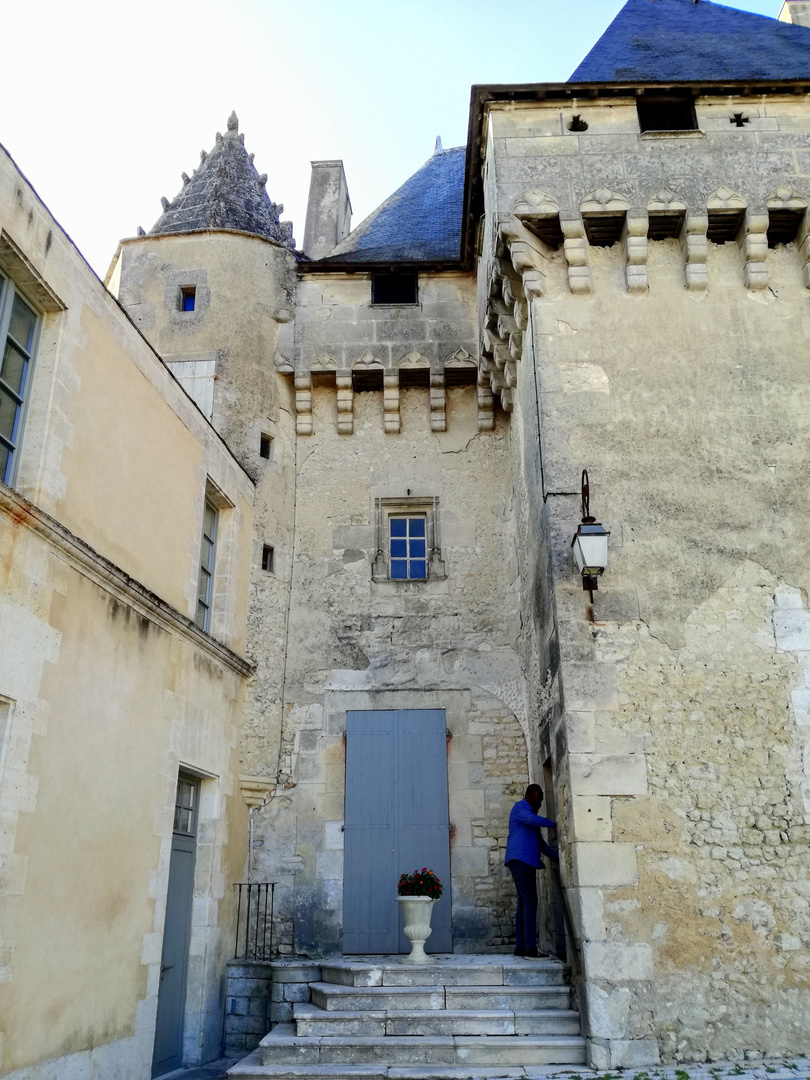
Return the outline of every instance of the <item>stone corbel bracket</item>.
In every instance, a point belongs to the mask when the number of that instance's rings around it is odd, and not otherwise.
[[[707,259],[708,255],[708,214],[704,212],[686,212],[681,237],[681,244],[685,265],[685,283],[688,291],[705,291],[708,287]]]
[[[747,289],[758,291],[766,289],[769,283],[769,274],[767,262],[769,217],[766,208],[750,208],[746,211],[740,239],[740,246],[745,260],[744,271],[744,282]]]
[[[628,209],[622,236],[622,242],[626,259],[626,282],[628,292],[632,294],[645,294],[648,289],[648,276],[647,272],[649,215],[647,209]]]
[[[294,375],[296,423],[296,431],[298,435],[311,435],[313,431],[312,400],[312,381],[310,372]]]
[[[504,411],[511,412],[514,402],[514,389],[517,384],[517,364],[523,355],[524,333],[528,326],[528,300],[546,293],[546,263],[548,247],[515,216],[510,215],[499,223],[497,256],[494,260],[491,270],[482,337],[482,353],[479,365],[479,430],[491,430],[494,425],[494,416],[491,411],[495,395],[499,396]],[[529,201],[528,196],[520,196],[512,205],[531,214],[556,210],[556,205]]]
[[[564,239],[563,248],[568,268],[569,287],[572,293],[579,295],[589,295],[592,290],[592,282],[587,239],[582,214],[578,211],[560,211],[560,224]]]
[[[263,776],[239,775],[239,785],[245,802],[250,809],[254,809],[263,805],[274,790],[275,782]]]

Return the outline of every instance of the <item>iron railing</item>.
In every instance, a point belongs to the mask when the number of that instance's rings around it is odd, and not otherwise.
[[[234,883],[237,890],[237,912],[236,943],[234,956],[235,960],[271,960],[273,945],[273,920],[274,882]]]

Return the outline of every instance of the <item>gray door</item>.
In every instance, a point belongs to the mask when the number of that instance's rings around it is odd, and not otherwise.
[[[399,875],[426,867],[435,871],[445,888],[441,899],[433,908],[431,936],[426,945],[427,952],[452,952],[448,803],[445,710],[353,711],[347,714],[343,953],[387,954],[410,951],[410,943],[403,933],[400,906],[395,900]]]
[[[161,966],[152,1072],[152,1076],[156,1077],[181,1067],[183,1056],[183,1027],[193,891],[198,809],[199,782],[181,774],[178,779]]]

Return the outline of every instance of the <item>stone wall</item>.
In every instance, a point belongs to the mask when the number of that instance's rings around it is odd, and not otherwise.
[[[482,296],[483,358],[513,417],[512,446],[524,582],[534,561],[556,614],[556,635],[536,608],[522,652],[552,685],[559,639],[559,707],[540,712],[539,755],[551,754],[559,819],[565,823],[562,868],[586,966],[580,988],[595,1066],[607,1067],[801,1052],[810,992],[805,956],[808,943],[808,792],[804,654],[810,564],[801,538],[808,512],[802,448],[806,441],[807,176],[802,147],[810,119],[804,99],[697,100],[700,134],[641,136],[633,104],[584,106],[587,133],[568,131],[569,112],[550,105],[491,107],[488,119],[486,288]],[[580,472],[591,473],[591,511],[611,530],[609,567],[592,604],[571,570],[570,542],[579,520]],[[622,226],[609,248],[588,243],[587,216],[613,214]],[[768,248],[768,222],[793,207],[796,240]],[[740,232],[726,244],[707,239],[707,222],[716,214],[736,213]],[[647,240],[647,225],[664,209],[682,217],[679,236]],[[531,476],[541,479],[543,536],[531,529]],[[559,247],[539,239],[553,220],[561,230]],[[518,292],[514,320],[496,307]],[[740,110],[748,120],[743,131],[729,120]]]
[[[446,360],[474,365],[466,350],[474,348],[474,297],[471,279],[455,274],[420,277],[420,304],[395,310],[371,308],[369,277],[308,276],[301,285],[296,323],[295,374],[299,428],[298,451],[296,531],[287,655],[285,714],[278,789],[256,816],[256,863],[260,876],[278,881],[276,938],[281,948],[315,956],[341,950],[342,842],[346,710],[382,708],[445,708],[447,713],[453,919],[455,949],[506,948],[511,932],[512,888],[502,865],[506,822],[515,792],[526,783],[526,718],[524,680],[515,644],[520,630],[509,478],[509,428],[500,420],[492,432],[479,433],[478,398],[474,385],[445,385]],[[389,581],[375,569],[379,549],[378,499],[433,499],[443,572],[422,583]],[[352,387],[349,409],[340,379]]]

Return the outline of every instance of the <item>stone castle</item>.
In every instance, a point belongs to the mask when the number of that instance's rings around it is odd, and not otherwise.
[[[137,1080],[218,1058],[223,1048],[252,1055],[238,1076],[325,1075],[324,1028],[306,1029],[330,971],[377,971],[407,949],[393,897],[398,873],[428,863],[446,883],[431,943],[457,984],[464,969],[524,985],[512,964],[514,889],[503,863],[509,810],[529,782],[540,783],[558,834],[561,891],[542,874],[541,935],[582,1026],[546,1044],[533,1027],[489,1030],[494,1059],[463,1056],[481,1028],[448,1028],[407,1064],[469,1077],[469,1063],[581,1062],[605,1069],[807,1052],[810,1009],[810,490],[806,478],[810,365],[810,2],[787,0],[777,21],[698,0],[630,0],[567,83],[472,87],[467,146],[435,150],[428,162],[356,228],[341,161],[315,161],[301,247],[246,148],[235,113],[151,229],[121,242],[102,286],[7,153],[0,155],[0,569],[0,1077]],[[248,885],[273,884],[272,909],[252,910],[254,940],[236,964]],[[571,538],[598,522],[609,534],[606,561],[577,564]],[[273,1023],[279,1056],[252,1049]],[[419,1024],[383,1033],[427,1038]]]

